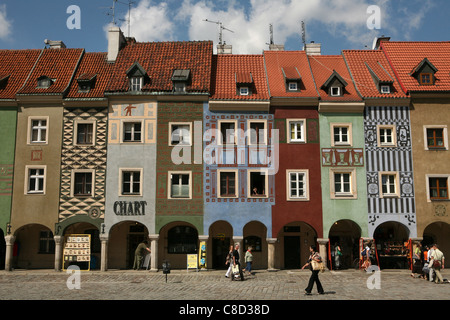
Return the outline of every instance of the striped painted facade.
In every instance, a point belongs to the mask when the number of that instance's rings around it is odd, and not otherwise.
[[[409,117],[409,108],[405,106],[403,107],[366,107],[364,115],[366,161],[366,167],[368,203],[369,236],[373,235],[376,228],[384,222],[393,221],[400,222],[408,228],[412,238],[417,236],[416,223],[416,217],[413,176],[413,165],[411,143],[411,137]],[[393,174],[397,177],[397,196],[389,197],[383,197],[381,189],[381,172]],[[384,128],[388,127],[392,128],[396,135],[393,147],[380,146],[378,137],[380,128]]]

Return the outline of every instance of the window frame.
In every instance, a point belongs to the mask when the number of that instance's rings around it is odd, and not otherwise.
[[[169,128],[168,132],[169,146],[192,146],[192,122],[169,122]],[[187,143],[179,142],[181,143],[175,144],[174,144],[172,139],[173,131],[172,126],[188,126],[189,128],[189,142]],[[180,137],[184,137],[184,135],[180,135]]]
[[[447,125],[425,125],[423,126],[424,138],[424,149],[427,150],[439,151],[442,150],[449,150],[448,139],[448,130]],[[433,147],[428,146],[428,130],[432,130],[434,129],[442,129],[443,135],[443,147],[439,147],[431,146]]]
[[[286,172],[286,200],[289,201],[309,201],[310,199],[309,186],[309,170],[307,169],[287,169]],[[296,176],[302,175],[303,177],[303,195],[301,196],[297,196],[293,197],[291,194],[292,187],[291,185],[292,181],[291,178],[291,174],[296,174]]]
[[[248,145],[267,145],[267,120],[265,119],[248,119],[247,122],[247,131]],[[263,139],[262,143],[259,139],[259,134],[257,139],[258,140],[257,143],[253,143],[252,140],[251,131],[252,133],[251,126],[254,123],[263,123],[264,126],[263,131]]]
[[[426,186],[427,202],[442,201],[449,201],[450,199],[449,189],[450,185],[450,174],[426,174]],[[447,188],[446,186],[447,194],[447,198],[433,197],[431,197],[430,186],[430,179],[446,179],[447,181]]]
[[[329,168],[330,191],[330,199],[357,199],[358,194],[357,193],[356,169],[356,168]],[[336,185],[335,176],[337,174],[349,174],[350,192],[336,192],[335,183]]]
[[[238,170],[228,169],[219,169],[221,170],[217,170],[217,191],[218,198],[238,198],[239,194],[239,177]],[[221,179],[221,174],[223,173],[234,173],[235,179],[235,193],[234,195],[230,194],[222,195],[221,190],[221,184],[222,180]]]
[[[144,121],[142,120],[136,120],[128,119],[126,120],[122,120],[121,125],[122,132],[121,133],[120,140],[121,138],[121,143],[129,144],[134,143],[143,143],[144,141]],[[140,140],[125,140],[125,135],[126,125],[129,124],[137,124],[138,122],[141,126],[140,135]],[[132,135],[133,137],[135,133],[132,133]]]
[[[79,197],[81,198],[94,197],[95,193],[95,169],[73,169],[71,173],[71,191],[70,193],[71,197]],[[91,192],[89,193],[75,193],[76,183],[76,175],[79,174],[91,174]]]
[[[269,176],[268,174],[268,170],[264,169],[258,169],[254,170],[250,169],[251,170],[247,170],[247,194],[248,198],[255,198],[253,199],[262,198],[268,198],[268,180]],[[252,173],[259,173],[260,175],[265,177],[264,184],[264,194],[252,195]]]
[[[129,78],[129,84],[130,92],[138,92],[142,91],[143,83],[143,77],[141,76],[132,76],[130,77]],[[139,83],[134,83],[134,81],[137,81],[137,79]],[[134,88],[137,88],[137,90],[134,90]]]
[[[302,119],[298,118],[298,119],[293,118],[291,119],[286,119],[287,140],[288,143],[300,143],[302,144],[307,142],[306,127],[306,119]],[[295,124],[301,123],[301,131],[300,129],[301,135],[301,139],[292,139],[291,136],[291,123],[297,123]],[[294,131],[298,133],[298,130]]]
[[[46,193],[46,184],[47,166],[45,165],[26,165],[25,168],[25,175],[24,194],[27,195],[45,195]],[[37,179],[42,179],[43,183],[42,182],[43,187],[42,190],[38,189],[30,190],[31,180],[30,182],[31,177],[32,179],[30,171],[33,170],[43,170],[43,174],[41,175],[36,175],[36,176],[35,180],[40,181]],[[35,185],[39,185],[38,181]]]
[[[73,145],[80,146],[93,146],[95,145],[96,137],[96,121],[94,120],[74,120],[74,132]],[[92,126],[92,132],[91,134],[92,138],[92,142],[90,143],[81,143],[78,141],[78,137],[79,125],[88,125],[91,124]]]
[[[383,94],[390,94],[391,92],[391,86],[389,85],[380,85],[380,93]],[[386,89],[388,90],[383,90]]]
[[[39,249],[38,253],[41,254],[54,254],[55,252],[55,244],[53,232],[50,230],[40,230],[39,233]]]
[[[29,145],[48,144],[49,130],[49,117],[47,116],[29,116],[28,119],[28,125],[27,144]],[[47,121],[45,127],[42,127],[38,129],[39,134],[38,134],[42,139],[42,128],[45,128],[46,132],[45,133],[45,140],[35,141],[34,142],[32,138],[33,136],[33,130],[34,132],[33,125],[33,121],[41,121],[43,120]]]
[[[420,72],[418,76],[418,81],[420,85],[424,85],[426,86],[430,85],[434,85],[434,74],[430,72]],[[429,81],[424,81],[424,77],[427,76],[429,77]]]
[[[119,168],[119,196],[123,196],[127,197],[134,196],[142,196],[143,194],[143,168]],[[134,173],[138,172],[140,181],[139,182],[139,192],[136,192],[124,193],[124,182],[125,184],[124,177],[124,173],[127,173],[125,172],[130,172]],[[132,180],[130,189],[132,189],[133,184],[134,180],[133,182]]]
[[[242,96],[249,96],[250,94],[250,88],[247,86],[240,86],[239,89],[239,95]]]
[[[177,200],[188,200],[192,199],[192,192],[193,186],[192,175],[192,171],[168,171],[168,182],[169,180],[167,194],[168,199]],[[188,175],[189,177],[189,183],[188,185],[189,189],[189,193],[187,197],[177,196],[172,196],[172,175]]]
[[[330,123],[331,144],[331,146],[351,146],[353,145],[352,136],[352,123]],[[347,128],[347,137],[348,141],[346,142],[338,141],[338,143],[335,139],[335,134],[334,132],[335,128]]]
[[[343,95],[341,93],[342,89],[340,86],[331,86],[330,89],[330,96],[334,97],[338,97]],[[334,90],[337,90],[337,93],[334,93]]]
[[[294,92],[298,91],[298,88],[299,86],[297,81],[288,81],[288,85],[287,85],[289,93],[290,92]]]
[[[395,171],[382,171],[384,172],[379,172],[379,190],[380,198],[399,198],[400,196],[400,188],[399,173]],[[394,178],[394,182],[393,180],[395,191],[393,194],[392,192],[386,193],[383,192],[383,188],[385,184],[383,182],[383,176],[393,176]],[[391,184],[391,182],[388,183]]]
[[[397,145],[397,140],[396,125],[391,124],[393,125],[377,125],[377,141],[378,147],[396,147]],[[381,135],[381,130],[391,130],[391,137],[392,141],[391,143],[381,142],[381,138],[382,134]],[[382,136],[386,137],[386,134]]]
[[[216,138],[219,146],[220,145],[224,145],[222,146],[229,145],[237,145],[237,141],[238,137],[237,138],[238,132],[237,125],[237,120],[229,120],[225,119],[223,120],[218,120],[218,128]],[[234,139],[233,143],[227,143],[227,140],[228,136],[225,135],[225,141],[226,143],[224,143],[224,138],[222,132],[222,125],[225,123],[233,123],[234,125]],[[226,129],[229,130],[231,129]]]

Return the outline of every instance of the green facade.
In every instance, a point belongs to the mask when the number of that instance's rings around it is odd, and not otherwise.
[[[323,234],[326,239],[330,236],[330,231],[335,224],[341,220],[351,221],[360,227],[361,237],[368,237],[366,172],[365,170],[364,147],[364,125],[362,113],[319,113],[321,157],[322,161],[321,171],[323,216]],[[353,196],[337,196],[333,193],[334,173],[347,172],[352,173]],[[351,145],[333,145],[332,141],[333,139],[332,134],[333,126],[348,126],[351,137]],[[339,158],[340,153],[344,155],[342,159]],[[354,183],[356,179],[356,186]]]
[[[6,235],[6,226],[10,222],[13,176],[13,170],[15,150],[15,145],[17,108],[2,108],[0,110],[0,185],[0,227]]]

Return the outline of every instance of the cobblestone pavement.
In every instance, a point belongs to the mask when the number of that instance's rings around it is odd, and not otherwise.
[[[198,301],[213,300],[217,301],[272,300],[288,301],[305,300],[426,300],[432,297],[436,300],[450,300],[450,283],[438,285],[424,280],[411,277],[409,270],[384,270],[371,274],[357,270],[327,271],[320,274],[320,279],[325,291],[325,295],[318,295],[315,287],[311,296],[303,295],[311,273],[307,270],[285,270],[274,272],[256,270],[252,276],[246,277],[245,281],[231,281],[224,276],[225,271],[205,270],[197,272],[193,270],[174,270],[166,276],[161,272],[114,270],[103,272],[97,271],[81,272],[79,276],[79,289],[75,288],[76,282],[75,274],[50,270],[15,270],[11,272],[0,271],[0,300],[169,300]],[[442,274],[445,279],[450,279],[450,271],[443,270]]]

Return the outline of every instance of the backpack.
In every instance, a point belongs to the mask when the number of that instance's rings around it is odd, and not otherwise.
[[[365,257],[367,253],[367,249],[364,249],[361,253],[362,256]]]

